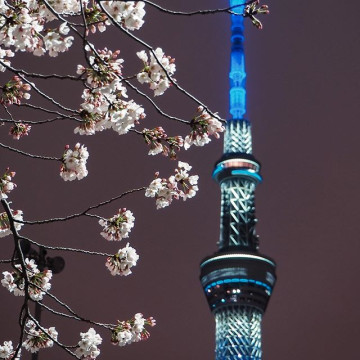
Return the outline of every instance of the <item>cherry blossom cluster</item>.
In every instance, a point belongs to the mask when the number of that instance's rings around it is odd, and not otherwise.
[[[136,266],[137,261],[139,258],[139,256],[134,248],[130,247],[128,243],[125,247],[119,250],[114,256],[108,257],[105,265],[113,276],[117,275],[126,276],[131,274],[132,272],[130,269],[134,266]]]
[[[186,150],[192,145],[199,146],[203,146],[211,141],[209,136],[212,135],[216,138],[220,137],[219,133],[223,132],[226,129],[222,125],[220,121],[213,117],[200,105],[197,110],[197,114],[192,120],[190,124],[192,129],[190,135],[185,136],[184,147]]]
[[[92,328],[91,328],[85,333],[80,333],[81,339],[78,343],[75,353],[78,358],[87,360],[94,359],[100,354],[100,350],[97,346],[101,344],[102,343],[102,339],[100,335],[96,333],[96,331]]]
[[[151,90],[154,90],[154,96],[158,96],[163,94],[171,85],[171,80],[169,79],[175,72],[176,68],[175,63],[175,59],[165,55],[161,48],[157,48],[154,52],[150,52],[150,61],[148,56],[144,50],[137,52],[137,56],[143,61],[144,67],[142,71],[137,74],[137,79],[141,84],[145,83],[149,84]],[[176,80],[172,79],[174,81]]]
[[[112,51],[106,48],[99,50],[95,53],[92,48],[88,45],[86,45],[85,50],[90,53],[88,56],[88,61],[91,67],[87,68],[81,65],[77,65],[77,74],[82,75],[86,75],[87,84],[93,88],[98,88],[104,86],[108,86],[113,80],[118,79],[121,74],[122,64],[124,60],[120,58],[118,60],[118,55],[120,54],[120,50]]]
[[[24,348],[32,353],[37,353],[40,349],[49,348],[53,346],[53,340],[57,340],[58,333],[55,328],[56,327],[51,327],[43,331],[37,327],[37,326],[32,320],[28,320],[26,324],[26,328],[27,337],[25,341],[24,341],[22,345]]]
[[[86,8],[84,13],[86,21],[88,25],[88,27],[86,35],[88,35],[89,31],[92,33],[96,33],[96,32],[98,28],[99,32],[103,32],[106,30],[106,26],[111,24],[110,20],[108,20],[107,15],[103,13],[99,7],[98,7],[94,2],[93,7],[88,7]]]
[[[132,100],[127,101],[122,98],[127,98],[127,91],[120,80],[123,60],[117,58],[120,52],[119,50],[113,52],[107,49],[97,51],[97,54],[88,47],[87,50],[91,52],[91,56],[89,56],[90,68],[86,68],[78,64],[77,74],[86,76],[86,80],[91,89],[84,89],[82,97],[84,101],[81,105],[80,114],[84,122],[73,131],[82,135],[93,135],[96,131],[100,131],[111,128],[119,134],[126,134],[141,119],[145,117],[144,109]]]
[[[193,198],[198,190],[198,185],[197,187],[199,176],[197,175],[193,175],[189,176],[188,172],[193,168],[187,163],[179,161],[177,170],[175,168],[175,174],[174,178],[178,185],[179,189],[179,195],[184,201],[189,198]]]
[[[57,56],[59,52],[65,52],[72,44],[73,37],[64,37],[69,31],[66,23],[62,23],[57,29],[44,28],[45,23],[57,19],[47,7],[41,1],[35,1],[25,0],[23,1],[12,1],[8,3],[3,1],[0,3],[0,13],[6,15],[1,17],[0,23],[1,27],[0,34],[0,46],[10,47],[14,47],[15,51],[27,51],[32,53],[37,56],[44,55],[48,50],[49,56]],[[79,3],[76,1],[66,1],[60,2],[50,1],[49,3],[54,6],[54,10],[59,13],[66,12],[68,4],[73,3],[71,9],[76,2],[76,11],[79,11]]]
[[[14,77],[9,81],[1,88],[2,90],[0,101],[1,104],[9,105],[14,104],[21,104],[21,99],[29,99],[30,95],[27,91],[31,91],[31,86],[28,84],[21,81],[20,77],[16,76],[12,76]]]
[[[12,178],[14,177],[16,173],[8,168],[7,168],[4,174],[0,179],[0,199],[5,199],[9,196],[6,195],[11,192],[16,186],[16,184],[12,182]]]
[[[129,30],[139,30],[144,23],[143,18],[146,12],[144,8],[145,4],[142,2],[129,1],[125,2],[121,1],[102,1],[102,5],[111,18],[119,24]],[[107,26],[112,25],[106,14],[102,12],[100,8],[94,2],[93,7],[89,7],[85,9],[85,15],[89,30],[93,33],[95,33],[97,29],[101,32],[105,31]]]
[[[31,129],[31,126],[20,122],[21,123],[16,123],[10,128],[9,135],[12,135],[13,139],[18,140],[22,137],[28,135]]]
[[[141,28],[144,23],[143,18],[146,12],[144,8],[145,3],[141,1],[103,1],[102,4],[106,10],[111,16],[114,20],[126,28],[130,30],[137,30]]]
[[[0,359],[4,359],[8,360],[13,359],[15,353],[13,348],[12,341],[4,341],[3,345],[0,345]]]
[[[53,8],[53,10],[60,14],[66,15],[71,14],[76,14],[80,12],[80,4],[78,0],[67,0],[59,1],[55,0],[51,0],[48,2]],[[50,20],[54,20],[55,18],[53,14],[46,14],[46,17]],[[83,6],[87,5],[88,1],[89,0],[83,0]]]
[[[74,132],[83,135],[92,135],[96,132],[111,128],[120,135],[125,134],[140,121],[138,120],[145,118],[144,109],[132,100],[126,101],[121,97],[127,98],[126,89],[117,78],[108,85],[95,89],[85,89],[82,96],[85,101],[81,105],[80,115],[83,121],[79,127],[75,128]]]
[[[187,163],[179,161],[177,170],[175,168],[175,175],[170,176],[168,179],[158,177],[160,173],[155,173],[155,178],[146,189],[145,196],[148,197],[155,197],[157,209],[163,208],[169,206],[173,199],[177,199],[182,198],[184,201],[195,196],[198,189],[197,182],[198,184],[198,175],[193,175],[189,176],[188,171],[190,171],[192,167]]]
[[[104,238],[110,241],[119,241],[124,238],[128,238],[131,230],[134,226],[135,216],[134,218],[133,213],[125,208],[122,208],[112,217],[108,219],[100,219],[99,222],[100,225],[103,226],[103,230],[101,234]]]
[[[10,235],[12,233],[10,227],[10,222],[8,217],[6,213],[4,212],[0,214],[0,238],[3,237]],[[20,230],[23,225],[22,223],[16,222],[16,220],[23,221],[23,217],[22,216],[23,212],[20,210],[15,210],[17,211],[12,211],[12,215],[14,220],[14,226],[17,231]]]
[[[146,143],[150,146],[149,155],[156,155],[160,153],[166,156],[168,156],[172,159],[176,159],[176,151],[179,151],[182,146],[183,146],[184,142],[183,138],[180,136],[170,137],[167,135],[162,127],[157,127],[151,130],[147,129],[143,129],[142,134]]]
[[[26,276],[29,282],[28,291],[29,295],[32,300],[37,301],[42,300],[44,295],[46,291],[50,290],[51,286],[50,281],[52,277],[52,273],[51,270],[45,270],[41,272],[38,268],[34,260],[25,259],[26,272]],[[1,281],[2,286],[8,289],[9,292],[13,292],[15,296],[25,296],[25,280],[21,265],[16,263],[15,270],[11,273],[7,271],[3,272],[3,278]]]
[[[57,13],[63,17],[76,16],[81,14],[81,4],[84,8],[84,12],[86,21],[92,32],[96,32],[96,25],[100,31],[106,31],[106,25],[111,25],[110,21],[95,2],[92,2],[92,7],[87,8],[89,1],[67,0],[61,1],[49,0],[46,4],[40,1],[27,0],[17,1],[9,1],[0,1],[0,14],[4,14],[0,18],[0,61],[7,65],[11,65],[9,60],[3,60],[5,56],[10,58],[14,52],[2,49],[2,46],[9,48],[12,47],[17,51],[26,51],[32,53],[37,56],[41,56],[47,53],[51,56],[55,57],[61,52],[67,51],[72,45],[74,38],[68,35],[70,29],[66,21],[54,28],[44,26],[54,20],[58,20]],[[145,12],[144,8],[145,4],[140,1],[136,2],[114,1],[103,1],[103,6],[113,19],[129,30],[139,29],[143,25]],[[0,65],[0,71],[5,71],[5,66]]]
[[[269,9],[267,5],[263,5],[259,6],[260,0],[256,0],[250,4],[245,7],[243,14],[244,17],[249,17],[254,25],[259,29],[262,29],[263,26],[260,20],[259,20],[254,16],[257,14],[269,14]]]
[[[145,329],[145,325],[148,325],[152,327],[156,325],[155,319],[151,317],[145,319],[141,313],[137,313],[131,320],[125,321],[118,321],[118,325],[112,330],[112,335],[111,340],[114,345],[122,346],[143,340],[149,339],[150,333]]]
[[[86,164],[89,154],[86,147],[77,143],[74,148],[74,150],[70,150],[69,145],[66,145],[65,150],[62,157],[62,164],[60,170],[60,176],[66,181],[72,181],[76,179],[80,180],[87,176],[88,172],[86,168]]]
[[[41,49],[44,55],[46,49],[48,52],[49,56],[54,57],[58,56],[59,53],[67,51],[71,47],[74,37],[72,36],[63,37],[69,33],[70,29],[65,22],[60,25],[58,29],[50,30],[46,33],[46,35],[43,40],[45,49]],[[40,53],[36,55],[42,55]]]

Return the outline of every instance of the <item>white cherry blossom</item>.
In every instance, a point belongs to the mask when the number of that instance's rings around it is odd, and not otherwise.
[[[41,272],[38,268],[34,260],[34,259],[25,259],[26,273],[26,277],[28,278],[29,282],[28,292],[31,299],[35,301],[42,300],[45,293],[50,290],[51,286],[50,281],[52,277],[52,273],[51,270],[45,270]],[[17,296],[25,296],[25,280],[22,268],[20,264],[15,264],[15,271],[11,272],[11,273],[7,271],[3,272],[3,278],[0,283],[10,292]]]
[[[143,50],[137,53],[138,58],[143,61],[144,67],[142,71],[137,74],[137,79],[141,84],[146,83],[150,85],[150,89],[154,90],[154,96],[158,96],[163,94],[171,85],[171,81],[168,79],[176,72],[175,60],[169,56],[166,56],[161,48],[158,48],[154,50],[154,53],[150,51],[150,61],[145,51]],[[174,81],[176,79],[171,79]]]
[[[13,139],[14,139],[18,140],[24,136],[28,136],[31,129],[31,126],[20,122],[20,123],[17,122],[10,128],[9,135],[12,135]]]
[[[22,346],[27,350],[33,353],[38,352],[40,349],[52,347],[53,345],[53,340],[51,339],[57,340],[58,333],[55,328],[56,327],[52,327],[45,329],[45,332],[38,328],[32,320],[28,320],[26,324],[26,328],[27,337],[25,341],[23,342]]]
[[[9,218],[5,212],[1,213],[0,214],[0,238],[3,237],[7,236],[11,234]],[[22,221],[23,219],[22,214],[24,213],[20,210],[15,210],[17,211],[12,211],[12,213],[14,220],[18,220]],[[23,225],[24,224],[14,221],[14,226],[17,231],[19,231]]]
[[[198,176],[188,174],[192,167],[187,163],[179,161],[177,170],[175,168],[175,175],[170,176],[168,179],[158,177],[158,173],[155,174],[155,178],[146,189],[145,194],[146,197],[155,197],[157,209],[163,208],[169,206],[173,199],[178,199],[181,197],[184,201],[195,196],[198,189],[197,182],[198,184]]]
[[[125,27],[130,30],[136,30],[140,29],[144,22],[143,18],[146,13],[144,7],[145,3],[141,1],[102,1],[102,4],[107,11],[113,19]]]
[[[74,148],[74,150],[71,150],[68,145],[65,147],[65,151],[62,157],[62,164],[60,170],[60,176],[66,181],[71,181],[76,179],[80,180],[87,176],[88,172],[86,168],[86,164],[89,154],[86,147],[77,143]]]
[[[4,359],[8,360],[13,359],[14,354],[15,352],[13,348],[12,341],[4,341],[3,345],[0,345],[0,359]]]
[[[136,266],[137,261],[139,258],[139,256],[134,248],[130,247],[128,243],[125,247],[119,250],[114,256],[108,257],[105,265],[109,270],[113,276],[117,275],[126,276],[132,273],[130,269],[134,266]]]
[[[92,328],[91,328],[85,333],[80,333],[81,340],[78,343],[75,353],[80,359],[88,359],[86,360],[95,359],[100,353],[98,346],[102,343],[102,339],[100,335],[96,333],[96,331]]]
[[[148,339],[150,335],[148,331],[145,328],[145,324],[152,327],[156,325],[156,320],[152,317],[145,319],[141,313],[136,313],[133,318],[127,321],[118,321],[118,325],[112,330],[112,336],[111,340],[113,344],[120,346],[124,346],[139,341]]]
[[[0,199],[4,199],[8,198],[7,194],[11,192],[15,187],[16,189],[16,184],[12,182],[12,178],[14,177],[16,173],[12,171],[9,170],[9,168],[7,168],[4,174],[0,179]]]
[[[192,145],[199,146],[203,146],[210,142],[211,140],[209,136],[211,135],[216,138],[220,137],[219,133],[224,132],[225,128],[218,119],[213,117],[200,105],[197,110],[197,114],[192,120],[190,124],[192,130],[190,134],[185,137],[184,143],[184,147],[186,150]]]
[[[135,216],[134,218],[133,213],[125,208],[119,209],[118,213],[112,217],[108,219],[100,219],[99,222],[100,225],[103,226],[103,230],[101,234],[104,238],[110,241],[119,241],[124,238],[128,238],[131,230],[134,226]]]
[[[0,47],[0,71],[2,72],[6,71],[6,67],[3,65],[7,65],[7,66],[11,65],[11,64],[10,60],[4,58],[9,57],[14,57],[15,53],[10,50],[5,50]]]
[[[182,146],[184,142],[182,137],[180,136],[169,137],[165,132],[162,127],[157,127],[151,130],[147,129],[143,129],[142,134],[146,143],[150,146],[149,155],[156,155],[161,153],[166,156],[168,156],[172,159],[176,159],[176,151],[179,151]]]

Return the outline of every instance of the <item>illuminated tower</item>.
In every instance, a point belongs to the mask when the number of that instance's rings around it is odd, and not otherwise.
[[[259,253],[258,248],[259,241],[255,231],[256,224],[254,194],[256,186],[262,179],[259,173],[260,165],[252,154],[251,126],[249,121],[243,117],[246,111],[246,90],[245,86],[246,78],[244,52],[243,17],[232,15],[231,38],[230,95],[230,110],[231,118],[227,121],[223,156],[215,165],[213,176],[220,186],[221,190],[221,206],[220,239],[218,243],[218,252],[202,260],[200,277],[210,308],[214,315],[216,324],[216,360],[260,360],[262,355],[261,344],[261,322],[274,286],[276,278],[274,261],[270,258]],[[244,0],[230,0],[230,6],[242,5]],[[240,6],[235,9],[240,14],[244,7]]]

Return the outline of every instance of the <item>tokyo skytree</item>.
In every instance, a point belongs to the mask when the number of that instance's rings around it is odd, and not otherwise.
[[[221,194],[220,237],[218,244],[218,251],[202,260],[200,278],[210,309],[215,317],[216,329],[216,360],[260,360],[262,356],[261,341],[261,322],[276,281],[275,269],[276,265],[272,259],[259,252],[259,240],[255,230],[256,223],[254,194],[257,184],[261,182],[260,165],[252,153],[251,122],[244,117],[246,110],[246,79],[244,49],[244,31],[243,16],[231,15],[231,38],[230,85],[230,112],[231,116],[226,125],[223,155],[215,165],[212,177],[220,184]],[[230,0],[230,6],[235,6],[234,11],[241,14],[244,9],[244,0]]]

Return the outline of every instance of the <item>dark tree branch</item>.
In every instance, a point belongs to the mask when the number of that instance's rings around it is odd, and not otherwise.
[[[36,155],[28,153],[12,147],[8,146],[4,144],[0,143],[0,147],[1,147],[19,154],[32,158],[45,160],[49,160],[62,161],[62,158],[58,158],[45,156]]]

